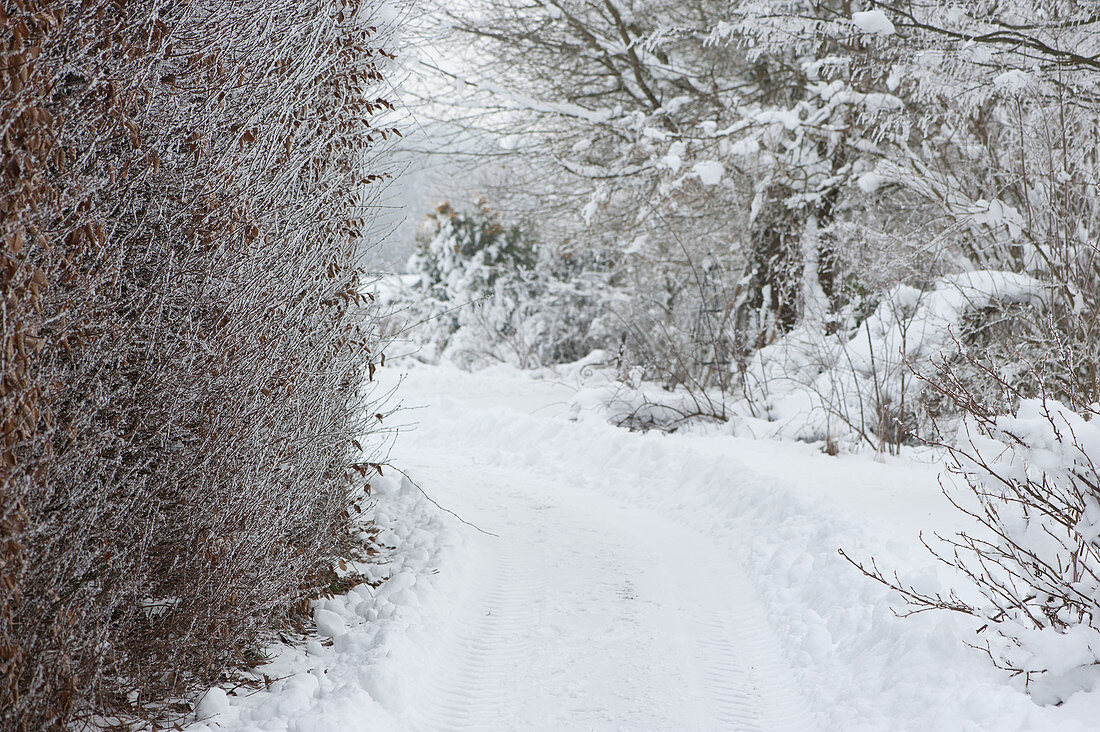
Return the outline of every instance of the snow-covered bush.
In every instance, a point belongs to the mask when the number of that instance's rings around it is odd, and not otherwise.
[[[962,365],[987,344],[976,334],[1000,318],[1019,324],[1040,318],[1050,297],[1050,287],[1028,276],[996,271],[981,271],[938,277],[925,289],[900,284],[887,292],[869,314],[850,313],[846,325],[829,334],[814,325],[802,325],[773,344],[755,352],[745,373],[745,398],[739,412],[792,425],[784,433],[805,440],[823,440],[850,449],[860,442],[874,450],[893,450],[904,441],[932,437],[935,418],[958,416],[954,409],[929,400],[925,382],[918,377],[934,363],[947,359],[963,374]],[[983,374],[969,373],[969,383],[976,385]]]
[[[504,227],[482,201],[473,212],[459,212],[445,202],[427,217],[424,234],[407,265],[408,272],[415,276],[403,303],[414,320],[412,335],[425,349],[422,357],[434,359],[444,356],[465,367],[503,358],[501,351],[517,344],[517,326],[522,316],[521,296],[534,265],[534,254],[531,242],[518,227]],[[528,360],[521,348],[514,356],[522,364]]]
[[[441,205],[427,220],[427,231],[409,262],[405,286],[389,293],[387,304],[396,311],[393,317],[421,349],[419,356],[429,360],[444,358],[469,369],[500,361],[530,367],[577,360],[610,338],[615,324],[607,288],[606,267],[586,261],[583,265],[573,260],[549,255],[522,227],[501,225],[497,215],[483,203],[471,212],[456,211],[448,204]]]
[[[408,270],[420,277],[414,286],[429,296],[440,301],[455,302],[465,297],[479,298],[491,292],[499,280],[513,279],[534,267],[534,254],[532,244],[517,227],[503,227],[485,203],[481,202],[477,210],[468,214],[455,211],[449,203],[443,203],[429,217],[429,235],[423,238],[408,264]]]
[[[1057,703],[1100,678],[1100,424],[1096,407],[1080,415],[1055,400],[1024,399],[1012,414],[995,415],[970,405],[960,405],[969,412],[957,440],[949,445],[951,478],[945,482],[945,492],[954,505],[973,520],[973,527],[954,536],[925,542],[938,558],[957,569],[969,582],[946,593],[907,585],[897,577],[886,578],[875,568],[864,570],[901,592],[914,612],[930,609],[950,610],[974,616],[983,622],[972,645],[988,653],[995,664],[1022,677],[1040,703]],[[949,391],[951,398],[967,399],[965,392]]]
[[[734,351],[726,345],[727,384],[695,378],[692,360],[716,352],[685,337],[681,343],[652,349],[652,353],[680,353],[677,360],[658,369],[646,369],[634,349],[642,339],[639,335],[623,355],[627,372],[648,380],[656,376],[666,389],[646,389],[626,378],[624,385],[638,392],[632,398],[617,392],[617,411],[622,413],[627,403],[635,403],[639,416],[624,421],[637,426],[672,428],[691,418],[745,421],[760,427],[768,421],[767,432],[795,439],[826,442],[827,449],[896,451],[902,443],[934,438],[937,419],[957,419],[958,409],[931,390],[920,376],[946,362],[971,390],[1004,407],[1003,388],[976,359],[1011,350],[1016,360],[999,359],[1004,366],[998,373],[1020,383],[1030,377],[1021,362],[1021,333],[1033,332],[1045,317],[1052,288],[1036,279],[1008,272],[978,271],[934,278],[922,288],[898,284],[868,304],[871,294],[853,298],[826,329],[820,323],[804,322],[773,343],[748,354],[742,363],[729,363]],[[717,325],[714,332],[733,340],[733,334]]]
[[[383,172],[366,154],[391,133],[380,83],[388,62],[388,17],[370,0],[205,0],[185,3],[48,1],[5,3],[0,22],[0,344],[0,729],[50,731],[99,712],[153,718],[166,710],[158,702],[216,678],[324,579],[344,537],[350,493],[362,487],[362,382],[379,350],[370,311],[362,309],[360,258],[372,190]]]

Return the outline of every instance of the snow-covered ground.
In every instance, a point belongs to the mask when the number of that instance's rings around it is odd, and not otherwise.
[[[412,480],[389,475],[376,483],[373,516],[393,550],[380,566],[360,568],[389,578],[375,591],[366,586],[317,605],[319,637],[300,647],[284,648],[264,672],[274,681],[266,691],[208,694],[189,732],[222,730],[308,732],[355,730],[887,730],[1093,730],[1100,715],[1100,693],[1079,693],[1060,707],[1039,707],[965,644],[975,629],[965,618],[930,615],[897,618],[891,593],[868,581],[838,555],[838,547],[861,559],[872,555],[911,581],[939,587],[948,579],[917,543],[918,531],[950,531],[955,518],[939,491],[934,464],[894,459],[882,463],[868,456],[828,457],[811,445],[733,437],[726,429],[677,434],[633,433],[611,426],[598,412],[578,409],[579,373],[535,376],[500,367],[474,373],[418,365],[409,372],[398,393],[409,408],[391,458]],[[387,368],[383,377],[394,384],[401,373]]]

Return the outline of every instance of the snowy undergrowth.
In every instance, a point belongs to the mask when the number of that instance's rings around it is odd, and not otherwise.
[[[375,505],[365,515],[364,524],[379,530],[373,541],[382,550],[375,561],[349,563],[346,572],[358,572],[369,580],[344,594],[313,602],[316,633],[299,645],[278,644],[267,649],[273,660],[253,670],[261,689],[214,687],[199,701],[196,708],[197,721],[188,727],[188,732],[328,732],[378,729],[380,724],[400,726],[390,717],[404,679],[395,678],[385,666],[393,645],[390,640],[413,632],[423,621],[419,610],[440,593],[438,569],[445,556],[453,554],[461,540],[439,512],[407,478],[375,477],[371,482]]]
[[[1004,308],[1015,306],[1040,310],[1048,298],[1048,288],[1034,278],[1006,272],[978,271],[937,278],[927,290],[900,284],[884,295],[873,311],[856,324],[828,335],[822,323],[808,321],[751,356],[743,373],[734,378],[741,383],[724,393],[695,382],[669,389],[647,379],[644,369],[615,364],[615,355],[599,350],[577,364],[558,367],[565,373],[600,371],[607,378],[587,384],[587,394],[578,399],[587,408],[603,409],[612,423],[633,428],[681,429],[688,422],[726,421],[737,434],[825,443],[832,450],[855,452],[871,450],[896,452],[899,444],[933,436],[931,416],[950,423],[957,416],[942,411],[932,416],[921,395],[927,384],[913,373],[941,359],[955,358],[964,348],[969,319],[981,319]]]
[[[939,549],[946,562],[953,564],[968,578],[967,583],[981,591],[981,598],[967,603],[966,612],[988,621],[988,630],[981,644],[996,663],[1029,679],[1032,696],[1042,703],[1058,703],[1082,689],[1090,689],[1100,681],[1100,501],[1100,429],[1095,422],[1096,410],[1084,416],[1053,400],[1028,399],[1011,415],[968,417],[957,445],[951,452],[953,471],[959,474],[952,493],[983,530],[980,535],[961,535]],[[911,597],[917,607],[937,607],[942,601],[926,597]]]
[[[938,278],[927,290],[900,285],[887,292],[872,313],[856,327],[827,336],[820,323],[808,322],[753,356],[746,375],[746,399],[737,403],[737,413],[786,424],[784,433],[797,439],[836,439],[849,448],[873,447],[906,438],[906,433],[928,434],[928,417],[919,395],[925,384],[913,374],[935,360],[954,357],[964,346],[966,322],[971,317],[980,318],[984,312],[1014,305],[1040,309],[1048,298],[1048,288],[1033,278],[1008,272],[976,271]]]

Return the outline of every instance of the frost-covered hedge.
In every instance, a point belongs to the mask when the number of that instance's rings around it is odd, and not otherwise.
[[[382,173],[365,156],[391,132],[378,117],[390,105],[378,97],[388,34],[377,4],[355,0],[232,0],[101,2],[6,2],[0,20],[0,418],[0,729],[51,730],[98,711],[156,717],[158,700],[215,677],[330,568],[363,467],[355,441],[363,375],[377,350],[370,313],[361,309],[359,251],[368,193]]]

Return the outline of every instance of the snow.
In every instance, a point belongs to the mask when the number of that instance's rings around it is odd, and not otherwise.
[[[228,697],[225,691],[219,687],[212,687],[206,691],[197,704],[195,710],[196,718],[201,720],[206,719],[220,715],[226,712],[229,708]]]
[[[797,110],[784,110],[770,109],[756,113],[753,117],[756,122],[763,125],[768,125],[777,124],[791,131],[798,129],[802,124],[802,120]]]
[[[930,463],[852,455],[832,458],[810,444],[753,439],[737,424],[702,426],[672,434],[630,432],[610,425],[594,397],[609,381],[595,360],[534,376],[501,366],[470,374],[449,366],[415,366],[405,377],[400,391],[408,406],[391,458],[414,479],[379,479],[371,515],[393,552],[359,571],[387,578],[377,589],[365,585],[315,604],[319,622],[332,613],[344,624],[325,627],[309,652],[286,646],[263,672],[277,681],[253,694],[230,694],[217,718],[193,723],[189,732],[284,730],[590,729],[919,730],[1090,730],[1100,706],[1096,693],[1078,693],[1059,706],[1041,707],[965,643],[976,630],[967,618],[926,614],[899,619],[892,593],[864,578],[836,552],[839,547],[860,560],[872,555],[910,582],[941,589],[951,577],[918,545],[918,531],[949,531],[956,522]],[[402,374],[391,365],[378,376],[393,386]]]
[[[986,201],[985,199],[977,199],[970,208],[970,219],[973,224],[993,227],[1004,226],[1008,228],[1011,237],[1015,238],[1019,236],[1026,224],[1023,215],[1014,207],[997,200]]]
[[[872,193],[878,190],[885,181],[885,178],[880,174],[874,171],[870,171],[860,175],[856,182],[858,187],[865,193]]]
[[[712,186],[720,183],[724,175],[724,166],[719,161],[699,161],[693,167],[693,171],[699,178],[701,183],[705,186]]]
[[[864,93],[847,89],[833,94],[829,100],[832,105],[849,104],[860,106],[872,113],[903,109],[904,103],[898,96],[876,92]]]
[[[591,110],[575,104],[562,102],[546,102],[522,93],[509,90],[485,80],[476,85],[462,79],[462,83],[477,86],[483,90],[497,95],[511,103],[515,109],[536,111],[578,119],[597,124],[604,123],[616,116],[614,110],[602,109]]]
[[[676,173],[680,168],[682,164],[682,159],[685,153],[686,147],[684,142],[678,141],[670,145],[668,152],[661,160],[662,165],[668,168],[672,173]]]
[[[412,635],[434,618],[422,616],[423,608],[432,605],[443,555],[454,552],[456,538],[444,515],[409,480],[386,477],[372,480],[374,506],[366,515],[380,531],[376,540],[379,546],[401,548],[379,557],[376,564],[351,563],[349,569],[385,580],[377,591],[365,582],[343,595],[314,602],[319,635],[298,646],[273,646],[274,661],[258,668],[259,690],[210,690],[196,708],[198,721],[188,728],[189,732],[221,732],[228,729],[244,732],[342,732],[409,729],[392,715],[402,707],[407,671],[393,667],[388,660],[397,639]]]
[[[895,27],[882,10],[872,10],[871,11],[855,12],[852,16],[852,22],[863,32],[868,34],[887,35],[893,35],[896,31]]]
[[[341,616],[334,612],[319,607],[314,609],[314,620],[319,634],[333,637],[342,635],[345,631],[346,627]]]
[[[736,141],[729,146],[729,154],[737,156],[746,156],[753,155],[760,151],[760,144],[756,137],[750,136]]]
[[[1019,92],[1026,88],[1031,82],[1031,77],[1024,71],[1018,69],[1014,69],[1005,72],[994,78],[993,82],[995,86],[1013,92]]]

